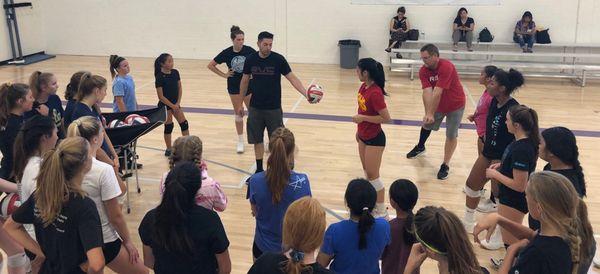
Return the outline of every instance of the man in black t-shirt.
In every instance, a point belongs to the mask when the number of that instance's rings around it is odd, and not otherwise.
[[[283,126],[283,114],[281,106],[281,75],[285,76],[295,89],[303,96],[307,98],[307,91],[300,80],[294,75],[287,61],[282,55],[271,51],[273,40],[273,34],[266,32],[261,32],[258,36],[258,43],[259,51],[248,56],[245,61],[242,79],[240,85],[240,93],[245,96],[249,88],[249,82],[253,94],[250,103],[247,125],[248,143],[254,145],[256,161],[256,173],[263,171],[262,161],[264,153],[264,146],[263,141],[265,128],[268,130],[269,137],[275,129]]]

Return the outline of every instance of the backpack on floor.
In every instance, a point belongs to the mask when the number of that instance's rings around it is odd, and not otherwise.
[[[480,31],[478,39],[479,42],[491,42],[493,41],[494,37],[488,29],[486,26],[485,28]]]
[[[551,40],[549,34],[549,29],[544,29],[546,30],[537,31],[536,34],[536,43],[543,44],[550,44],[551,42]]]

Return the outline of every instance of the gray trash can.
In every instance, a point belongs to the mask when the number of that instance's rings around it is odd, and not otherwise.
[[[338,44],[340,48],[340,67],[346,69],[351,69],[356,68],[359,56],[359,49],[361,45],[359,40],[354,40],[348,39],[346,40],[340,40]]]

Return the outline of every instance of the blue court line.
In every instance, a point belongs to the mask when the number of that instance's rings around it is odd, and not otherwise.
[[[352,123],[352,116],[347,116],[323,114],[299,113],[284,113],[283,117],[286,118],[310,120],[344,122],[348,122]],[[191,113],[224,115],[233,115],[233,111],[229,109],[209,108],[191,107],[183,107],[183,111]],[[413,120],[393,119],[390,124],[394,125],[407,126],[422,127],[422,121]],[[582,130],[572,130],[575,136],[582,137],[600,138],[600,131]],[[460,129],[476,130],[475,124],[468,123],[461,123]],[[138,105],[142,109],[152,108],[157,107],[154,105]],[[100,107],[108,108],[112,108],[112,104],[108,103],[102,103]],[[447,127],[444,121],[440,127]],[[544,128],[539,129],[544,131]]]

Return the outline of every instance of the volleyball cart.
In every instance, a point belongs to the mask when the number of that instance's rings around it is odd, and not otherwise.
[[[105,129],[107,135],[110,139],[116,152],[119,156],[121,167],[123,174],[122,178],[126,181],[127,188],[126,199],[127,213],[130,213],[130,195],[129,178],[135,176],[137,193],[141,193],[141,189],[139,183],[137,164],[138,157],[136,150],[137,140],[144,135],[151,131],[165,122],[166,116],[166,108],[162,107],[129,112],[103,113],[102,115],[108,125],[114,120],[124,121],[127,116],[134,114],[147,117],[150,123],[139,124]]]

